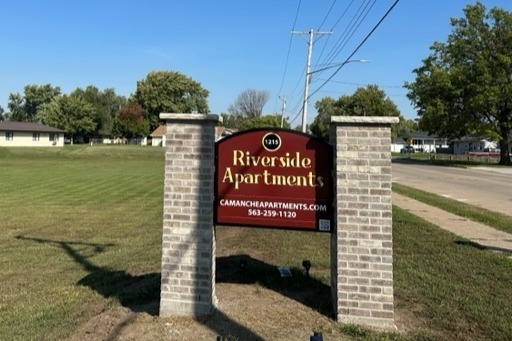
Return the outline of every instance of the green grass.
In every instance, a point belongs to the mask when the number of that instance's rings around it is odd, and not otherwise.
[[[512,221],[511,217],[507,215],[464,203],[451,199],[417,189],[397,183],[393,183],[393,191],[400,194],[404,195],[432,206],[437,207],[446,211],[492,227],[512,234]]]
[[[397,207],[393,207],[395,306],[396,316],[407,316],[412,325],[408,325],[409,330],[405,333],[380,333],[364,327],[352,325],[339,325],[340,331],[356,340],[370,341],[385,340],[415,341],[436,340],[512,340],[512,325],[510,321],[512,310],[509,299],[512,295],[510,280],[512,276],[512,260],[503,255],[475,248],[473,244],[441,229],[436,226]],[[316,294],[324,299],[325,292],[319,288],[318,282],[328,284],[329,265],[328,261],[329,235],[304,232],[253,229],[247,228],[229,242],[237,248],[250,250],[259,255],[258,259],[268,264],[291,266],[295,277],[304,280],[300,275],[300,260],[306,257],[312,258],[312,281],[307,285],[316,289]],[[246,275],[244,281],[282,291],[283,282],[276,283],[269,274],[269,267],[254,267]],[[324,301],[316,304],[306,301],[305,303],[320,310],[325,309]]]
[[[488,340],[512,340],[512,325],[510,321],[512,310],[510,303],[512,288],[509,281],[512,277],[512,260],[504,255],[474,248],[472,244],[425,221],[401,209],[394,207],[394,241],[395,291],[396,309],[414,312],[414,318],[423,323],[428,335],[436,336],[441,339]]]
[[[160,267],[163,184],[163,150],[159,148],[117,146],[113,147],[67,146],[63,148],[42,149],[28,148],[0,149],[0,218],[0,281],[2,285],[0,305],[0,340],[55,340],[69,334],[77,324],[102,310],[103,306],[144,296],[144,285],[131,292],[109,294],[106,287],[112,287],[115,281],[123,280],[132,287],[153,281]],[[101,296],[108,297],[107,302],[100,300]]]
[[[63,148],[36,149],[30,148],[0,149],[0,307],[0,340],[55,340],[65,338],[87,320],[116,305],[137,306],[158,299],[161,244],[164,149],[135,146],[67,146]],[[491,340],[512,340],[511,307],[512,287],[512,261],[502,255],[474,248],[468,243],[394,206],[394,266],[396,315],[408,317],[411,322],[408,333],[378,333],[358,326],[339,325],[343,332],[358,340],[434,340],[438,339]],[[233,278],[225,274],[219,281],[231,281],[271,288],[318,310],[327,309],[329,303],[324,300],[329,279],[329,234],[244,228],[218,244],[219,248],[247,251],[251,265],[244,278]],[[274,265],[289,266],[300,283],[276,281]],[[311,279],[302,275],[301,260],[308,258],[312,262]],[[315,294],[306,298],[296,291],[307,286]],[[226,230],[231,228],[218,228],[219,238]]]
[[[392,153],[393,158],[398,159],[408,159],[412,161],[420,161],[425,162],[430,160],[430,153],[416,152],[418,153],[408,153],[410,154],[404,153],[404,154],[394,152],[396,153]]]

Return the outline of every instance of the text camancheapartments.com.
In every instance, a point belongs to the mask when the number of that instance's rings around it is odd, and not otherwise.
[[[234,207],[254,208],[286,210],[295,211],[299,210],[304,211],[319,211],[323,212],[327,211],[327,206],[319,204],[292,203],[285,202],[267,201],[242,200],[229,199],[221,199],[219,203],[221,206]]]

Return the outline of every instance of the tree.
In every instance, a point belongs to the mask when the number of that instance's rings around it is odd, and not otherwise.
[[[53,87],[49,84],[43,85],[26,85],[24,88],[24,95],[22,96],[18,93],[9,95],[8,107],[10,111],[9,119],[13,121],[23,121],[36,122],[38,111],[42,105],[52,102],[51,101],[56,97],[60,95],[61,91],[59,87]]]
[[[144,111],[144,117],[148,121],[150,130],[154,130],[158,126],[160,121],[159,117],[160,113],[191,113],[195,112],[202,113],[209,113],[207,99],[209,92],[201,87],[201,84],[178,72],[170,71],[155,71],[149,73],[145,79],[137,82],[137,86],[136,91],[133,96],[133,100],[140,104]]]
[[[49,103],[43,105],[38,112],[39,119],[45,124],[64,130],[73,136],[73,140],[80,137],[86,137],[92,134],[96,131],[96,124],[94,120],[94,107],[79,96],[75,95],[61,95],[63,96],[56,97]]]
[[[101,91],[94,86],[88,86],[85,90],[78,88],[72,92],[72,94],[80,97],[93,106],[95,111],[94,118],[97,128],[96,133],[100,135],[110,135],[112,132],[112,125],[117,113],[122,106],[126,104],[127,100],[125,97],[116,95],[114,89],[110,88]]]
[[[144,136],[148,135],[148,129],[147,122],[144,120],[142,107],[138,103],[132,102],[122,107],[118,112],[113,122],[112,132],[114,136],[119,137],[124,137],[130,139]]]
[[[222,119],[222,125],[226,128],[231,129],[236,128],[237,130],[243,120],[240,117],[228,114],[229,113],[221,113],[220,115]]]
[[[7,105],[9,110],[8,116],[9,120],[21,122],[26,121],[26,115],[24,111],[23,106],[24,101],[22,96],[18,93],[10,93],[9,96]]]
[[[240,130],[244,130],[256,128],[262,128],[271,127],[277,128],[281,127],[281,116],[275,115],[263,115],[265,116],[254,117],[250,119],[243,121],[239,127]],[[290,127],[289,123],[285,120],[282,128],[288,128]]]
[[[315,107],[318,113],[314,120],[307,128],[311,131],[312,135],[328,140],[329,129],[327,121],[331,116],[340,115],[348,115],[344,110],[344,105],[340,104],[348,100],[349,96],[342,96],[337,100],[330,97],[325,97],[315,103]],[[297,128],[301,130],[301,127]]]
[[[416,120],[406,119],[401,119],[396,128],[396,130],[398,134],[398,136],[403,136],[413,131],[418,131],[419,129],[418,123]]]
[[[261,116],[263,109],[269,98],[269,92],[262,90],[248,89],[239,94],[236,100],[228,109],[228,111],[231,115],[245,119],[249,119]]]
[[[387,97],[384,91],[380,90],[377,85],[369,85],[365,88],[358,88],[352,96],[343,95],[336,100],[329,97],[324,97],[315,104],[318,114],[310,126],[311,132],[314,136],[328,140],[328,127],[327,120],[332,116],[397,116],[403,120],[397,107],[392,100]],[[396,126],[393,126],[392,131],[393,138],[397,136]]]
[[[453,30],[445,43],[435,42],[430,48],[432,53],[423,61],[423,65],[413,70],[416,75],[415,82],[405,83],[405,87],[409,90],[408,97],[418,110],[420,128],[451,138],[464,136],[468,134],[491,138],[497,140],[501,149],[500,164],[511,165],[509,153],[509,135],[512,129],[512,14],[500,8],[494,8],[487,12],[485,6],[478,2],[474,5],[468,5],[464,10],[465,18],[451,19]]]
[[[5,116],[6,114],[3,108],[3,107],[0,106],[0,121],[4,121],[5,120]]]

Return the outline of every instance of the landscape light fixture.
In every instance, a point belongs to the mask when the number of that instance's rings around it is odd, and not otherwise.
[[[303,260],[302,262],[302,266],[303,266],[305,270],[306,276],[309,276],[309,271],[311,267],[311,262],[308,260]]]
[[[323,341],[323,337],[322,333],[318,332],[314,332],[312,336],[310,336],[310,341]]]

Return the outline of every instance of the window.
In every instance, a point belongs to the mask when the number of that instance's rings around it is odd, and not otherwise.
[[[49,136],[49,140],[51,141],[55,141],[56,140],[55,135],[56,134],[50,133]]]
[[[33,137],[32,140],[35,141],[39,141],[40,139],[40,134],[38,133],[33,133]]]
[[[8,141],[12,141],[13,139],[13,132],[6,132],[5,135],[5,140]]]

